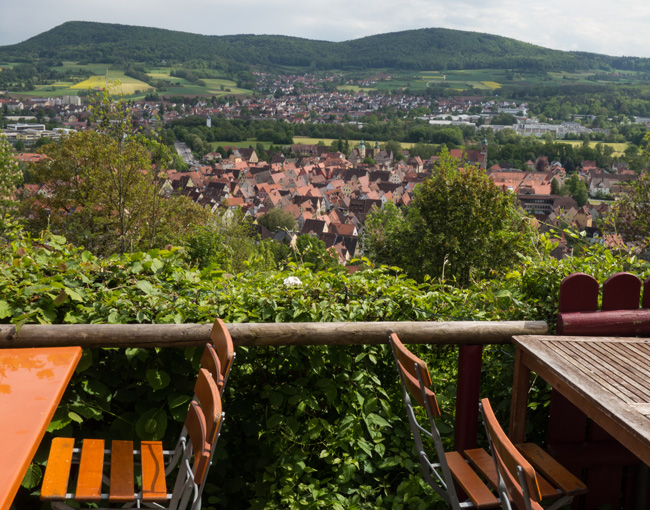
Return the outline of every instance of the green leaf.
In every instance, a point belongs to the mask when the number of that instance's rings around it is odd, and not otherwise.
[[[164,263],[159,259],[154,259],[151,264],[150,269],[153,273],[157,273],[161,271],[164,267]]]
[[[64,290],[67,295],[73,300],[75,301],[82,302],[84,301],[84,298],[79,294],[70,288],[65,286]]]
[[[69,413],[68,411],[68,416],[71,420],[81,424],[84,421],[83,418],[76,413],[72,411],[70,411]]]
[[[145,280],[140,280],[136,282],[135,286],[141,290],[143,292],[148,295],[153,295],[158,293],[158,290],[154,288],[152,284],[149,282]]]
[[[141,440],[162,440],[166,431],[167,423],[167,415],[162,409],[149,409],[140,416],[136,423],[136,433]]]
[[[7,302],[3,300],[0,300],[0,319],[6,318],[12,316],[11,308]]]
[[[81,358],[75,370],[75,373],[78,374],[83,372],[92,366],[93,360],[93,354],[91,349],[83,349]]]
[[[168,397],[168,404],[171,410],[178,407],[183,406],[188,403],[191,399],[190,395],[178,394],[173,394]]]
[[[55,413],[47,429],[48,432],[53,432],[62,429],[72,422],[67,412],[63,408],[59,408]]]
[[[32,489],[36,487],[40,484],[43,474],[41,468],[37,465],[32,463],[28,468],[22,481],[21,486],[27,489]]]
[[[59,306],[63,304],[67,299],[68,296],[64,290],[61,290],[60,292],[54,300],[53,302],[55,306]]]
[[[150,369],[146,371],[146,378],[151,388],[155,390],[159,390],[165,388],[169,385],[171,379],[168,373],[162,370]]]

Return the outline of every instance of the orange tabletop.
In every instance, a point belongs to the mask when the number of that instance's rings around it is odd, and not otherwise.
[[[82,352],[80,347],[58,347],[50,348],[0,349],[0,456],[3,460],[0,464],[0,509],[5,510],[9,508],[56,409],[79,360]]]

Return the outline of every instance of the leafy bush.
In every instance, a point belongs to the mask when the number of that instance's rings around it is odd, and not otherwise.
[[[0,321],[15,323],[208,323],[218,316],[227,322],[378,321],[553,319],[559,283],[564,275],[576,270],[591,272],[600,280],[619,270],[630,270],[641,276],[649,275],[648,265],[628,256],[616,256],[601,247],[588,248],[583,257],[564,261],[523,259],[516,269],[500,280],[479,281],[461,289],[429,280],[419,284],[394,267],[370,268],[351,274],[344,272],[315,272],[292,263],[285,272],[247,271],[232,277],[209,268],[203,271],[186,266],[181,249],[155,250],[100,259],[52,234],[35,240],[15,230],[5,230],[0,248]],[[227,416],[204,498],[204,508],[426,508],[442,504],[421,479],[404,413],[397,376],[387,345],[372,346],[274,347],[240,347],[224,400]],[[86,349],[49,430],[57,435],[158,438],[171,442],[180,430],[198,365],[199,349],[106,349]],[[429,362],[443,413],[442,431],[450,445],[457,375],[457,347],[422,345],[412,348]],[[492,398],[504,417],[509,405],[513,351],[510,346],[490,346],[485,349],[482,393]],[[45,438],[25,486],[36,488],[50,441]],[[534,424],[545,418],[546,384],[533,388]],[[35,501],[24,488],[18,499],[33,507]],[[301,285],[286,286],[283,281],[291,275],[300,279]]]

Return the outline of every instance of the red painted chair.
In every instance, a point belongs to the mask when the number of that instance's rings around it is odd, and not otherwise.
[[[623,498],[624,506],[635,500],[636,496],[629,481],[636,479],[640,464],[638,458],[619,444],[613,438],[558,392],[553,390],[551,397],[550,416],[548,431],[548,451],[576,473],[583,473],[590,489],[585,502],[588,508],[607,504],[617,507]],[[573,273],[562,280],[560,287],[557,335],[584,336],[648,336],[650,332],[650,278],[644,282],[634,275],[625,272],[612,275],[602,284],[602,296],[599,296],[599,283],[593,276],[583,273]]]

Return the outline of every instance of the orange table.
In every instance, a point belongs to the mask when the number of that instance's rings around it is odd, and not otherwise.
[[[0,464],[0,510],[8,510],[39,445],[81,356],[81,347],[57,347],[53,348],[0,349],[0,456],[3,460]]]

